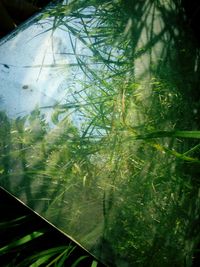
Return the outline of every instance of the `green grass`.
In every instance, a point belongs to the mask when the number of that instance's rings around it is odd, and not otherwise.
[[[29,205],[62,230],[79,241],[90,251],[109,266],[132,266],[145,267],[192,266],[193,256],[199,241],[199,166],[200,162],[199,151],[199,119],[195,114],[200,100],[193,98],[199,73],[193,72],[199,59],[194,55],[199,53],[199,48],[195,48],[188,40],[189,33],[179,25],[176,19],[180,10],[163,1],[140,3],[136,5],[123,1],[74,1],[69,6],[61,5],[54,9],[48,9],[42,18],[54,18],[54,24],[49,30],[56,31],[56,27],[61,27],[70,40],[69,45],[75,64],[70,67],[71,73],[80,75],[69,77],[65,88],[69,96],[65,103],[46,107],[38,107],[25,117],[9,120],[4,112],[0,114],[1,121],[0,138],[1,160],[0,164],[1,184],[20,197],[22,191]],[[54,249],[36,254],[35,266],[45,263],[62,265],[71,249],[65,248],[58,256]],[[47,121],[43,113],[46,108],[52,108],[51,122]],[[145,61],[149,67],[138,74],[137,69]],[[157,13],[161,17],[160,30],[155,26]],[[73,267],[77,266],[86,256],[82,256],[73,262]],[[29,241],[30,235],[20,238],[17,242]],[[175,21],[173,30],[168,24],[169,18]],[[97,266],[95,260],[90,267]],[[42,204],[38,208],[38,200]]]
[[[0,199],[4,204],[0,208],[0,212],[4,214],[5,219],[1,217],[0,224],[1,239],[0,242],[0,256],[1,266],[9,267],[10,266],[23,267],[27,266],[34,267],[40,267],[44,266],[48,267],[52,266],[57,267],[69,266],[74,267],[89,266],[87,267],[96,266],[102,266],[89,254],[64,235],[55,229],[37,215],[26,208],[15,199],[1,189],[0,194]],[[20,218],[16,216],[21,215]]]

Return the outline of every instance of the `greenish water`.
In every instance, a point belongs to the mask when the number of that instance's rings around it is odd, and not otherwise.
[[[0,148],[1,152],[0,165],[0,185],[16,196],[50,222],[70,236],[108,265],[120,267],[133,266],[192,266],[192,258],[199,241],[199,165],[200,161],[199,154],[199,112],[200,100],[198,96],[199,78],[199,49],[184,19],[181,7],[172,1],[118,1],[75,1],[68,5],[57,5],[53,8],[49,8],[34,20],[21,28],[16,36],[2,41],[0,47],[0,96]]]

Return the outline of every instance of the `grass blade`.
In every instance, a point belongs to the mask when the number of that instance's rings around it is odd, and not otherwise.
[[[59,253],[63,253],[61,252],[67,247],[65,246],[61,246],[57,247],[44,250],[29,257],[28,257],[19,264],[16,266],[19,267],[29,266],[31,262],[36,261],[31,265],[35,264],[35,266],[37,266],[36,264],[43,263],[47,262],[49,259]],[[41,262],[38,260],[42,259]]]
[[[18,218],[8,221],[7,221],[0,223],[0,229],[2,230],[6,228],[6,229],[14,227],[19,225],[19,224],[28,220],[28,216],[26,215],[24,216],[22,216]]]
[[[189,138],[200,139],[200,131],[156,131],[154,132],[149,133],[142,135],[137,135],[136,134],[135,139],[150,139],[157,138],[172,137],[185,138]]]
[[[83,260],[87,258],[89,256],[82,256],[80,257],[73,263],[71,267],[75,267],[78,266],[79,263]]]
[[[38,267],[42,265],[43,264],[47,263],[50,258],[53,257],[53,254],[49,254],[51,255],[48,255],[41,257],[37,260],[35,261],[37,262],[35,262],[28,267]]]
[[[97,261],[94,260],[92,263],[91,267],[97,267],[98,264]]]
[[[54,259],[45,267],[49,267],[51,266],[55,263],[61,258],[64,256],[65,256],[64,258],[66,259],[74,250],[76,248],[75,246],[73,247],[70,246],[66,249]],[[57,265],[55,266],[61,266],[61,264]]]
[[[9,250],[20,246],[33,240],[34,239],[35,239],[43,235],[44,233],[44,231],[36,231],[19,239],[15,241],[14,241],[8,245],[4,246],[5,247],[0,248],[0,253],[5,253]]]

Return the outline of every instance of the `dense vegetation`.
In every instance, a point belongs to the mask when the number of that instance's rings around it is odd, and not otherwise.
[[[199,166],[200,162],[199,155],[199,109],[200,101],[197,91],[199,83],[199,49],[184,19],[183,12],[179,1],[94,1],[74,1],[68,5],[58,5],[54,9],[49,8],[39,19],[54,21],[48,30],[53,32],[60,27],[69,37],[71,50],[76,61],[71,67],[62,69],[62,75],[66,74],[68,81],[65,88],[67,96],[64,103],[58,103],[50,107],[36,107],[29,115],[10,119],[3,110],[0,114],[0,139],[1,159],[0,163],[1,185],[17,195],[30,206],[83,245],[109,266],[187,266],[191,266],[194,253],[199,241]],[[51,109],[51,120],[47,119],[45,111]]]

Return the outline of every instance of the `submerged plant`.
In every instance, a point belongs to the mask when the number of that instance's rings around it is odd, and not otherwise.
[[[4,190],[0,189],[0,197],[1,201],[4,200],[4,205],[0,207],[0,211],[4,213],[5,219],[1,217],[0,224],[1,239],[0,242],[0,256],[1,266],[9,267],[8,266],[24,267],[28,266],[33,267],[40,267],[44,266],[48,267],[52,266],[61,267],[66,266],[77,267],[86,266],[90,267],[103,266],[96,261],[93,257],[81,248],[79,247],[72,241],[39,217],[19,203],[16,199],[6,193]],[[11,210],[16,209],[19,211],[11,215],[7,209]],[[17,217],[19,213],[20,217]]]
[[[2,153],[0,163],[1,185],[12,191],[34,209],[62,230],[77,240],[109,266],[178,266],[192,266],[192,256],[199,241],[198,227],[199,213],[199,142],[200,134],[198,121],[190,105],[198,106],[200,101],[192,98],[191,80],[192,74],[197,80],[197,73],[193,71],[200,57],[192,55],[188,64],[190,47],[188,43],[180,44],[180,40],[186,40],[186,34],[168,25],[169,18],[176,18],[179,11],[173,1],[150,1],[134,3],[130,1],[74,1],[67,5],[61,4],[43,14],[41,18],[53,22],[47,31],[52,31],[52,37],[58,28],[62,28],[63,33],[68,39],[67,49],[62,52],[70,62],[62,71],[63,76],[68,66],[70,70],[64,89],[67,98],[57,104],[38,106],[27,115],[16,118],[8,118],[5,112],[1,112],[0,148]],[[35,255],[37,265],[46,260],[53,265],[57,260],[61,264],[72,248],[65,247],[59,256],[54,248]],[[181,62],[183,59],[188,62],[186,70]],[[80,258],[73,263],[75,267],[84,258]],[[43,61],[40,70],[47,65]],[[46,115],[45,111],[49,111],[50,117]],[[92,267],[96,266],[96,262],[92,262]],[[187,52],[183,53],[181,45]],[[198,230],[193,230],[194,224]],[[20,241],[27,240],[28,236]]]

